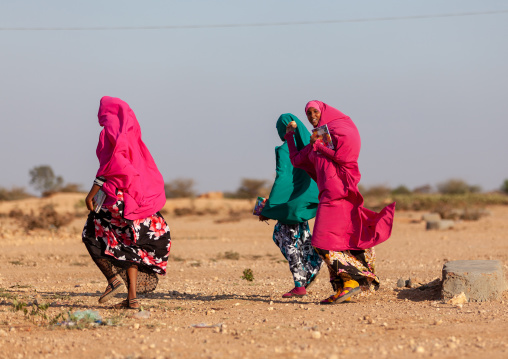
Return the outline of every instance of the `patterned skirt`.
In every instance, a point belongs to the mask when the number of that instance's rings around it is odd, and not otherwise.
[[[374,248],[370,248],[365,250],[352,250],[335,252],[318,248],[315,248],[316,251],[326,264],[329,270],[331,284],[334,291],[342,290],[343,284],[349,280],[354,280],[358,282],[362,290],[377,290],[379,287],[379,279],[375,273],[375,259],[376,257]]]
[[[82,239],[91,256],[104,274],[108,277],[103,268],[106,259],[110,272],[109,276],[119,274],[128,285],[126,269],[134,264],[138,267],[137,293],[152,291],[156,288],[158,281],[156,274],[165,275],[171,245],[170,230],[162,215],[158,213],[146,218],[132,221],[123,218],[123,212],[124,204],[122,191],[118,191],[116,203],[110,206],[103,206],[98,214],[91,210],[82,234]]]
[[[314,249],[311,244],[311,235],[307,221],[297,224],[284,224],[279,222],[274,226],[273,239],[276,245],[277,245],[288,262],[290,270],[293,276],[295,287],[307,287],[313,282],[319,271],[322,263],[321,259]]]

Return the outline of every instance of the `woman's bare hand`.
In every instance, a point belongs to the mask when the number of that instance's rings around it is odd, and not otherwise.
[[[93,196],[89,195],[91,194],[89,193],[86,198],[85,201],[86,205],[88,210],[92,211],[94,206],[93,203]]]
[[[317,141],[318,137],[315,133],[313,133],[310,138],[310,145],[313,146],[313,144]]]
[[[259,215],[259,221],[267,221],[270,219],[262,215]]]
[[[101,187],[95,184],[92,187],[85,200],[86,205],[88,210],[92,211],[94,208],[94,201],[93,199],[96,194],[97,194]]]
[[[294,121],[290,121],[292,122],[289,122],[286,128],[286,133],[288,133],[292,131],[294,131],[294,130],[297,126],[296,122]]]

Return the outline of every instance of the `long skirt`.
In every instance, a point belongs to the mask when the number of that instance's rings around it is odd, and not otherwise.
[[[93,260],[108,280],[119,274],[128,287],[127,268],[136,264],[138,268],[137,292],[142,293],[155,290],[158,282],[156,274],[165,275],[169,253],[171,247],[170,230],[162,215],[158,213],[146,218],[132,221],[123,218],[123,211],[124,205],[122,192],[118,191],[116,203],[110,206],[103,206],[98,213],[91,211],[89,215],[82,234],[82,239]]]
[[[280,249],[282,253],[288,262],[290,270],[293,276],[295,287],[306,287],[314,280],[320,269],[322,261],[318,254],[315,251],[311,244],[311,235],[307,221],[297,224],[285,224],[278,222],[275,226],[273,235],[273,239],[275,243]]]
[[[373,247],[365,250],[351,250],[335,252],[318,248],[315,248],[316,251],[326,264],[329,270],[331,284],[334,291],[342,290],[344,283],[350,280],[354,280],[358,282],[362,290],[377,290],[379,286],[379,279],[375,274],[375,251]]]

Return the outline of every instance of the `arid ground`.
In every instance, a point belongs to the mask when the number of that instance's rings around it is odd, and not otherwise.
[[[167,203],[165,214],[173,239],[167,276],[162,277],[155,292],[140,296],[144,312],[111,309],[111,305],[126,297],[125,291],[106,304],[98,304],[98,298],[105,288],[106,282],[90,258],[81,240],[81,231],[86,217],[81,194],[60,194],[49,198],[0,203],[0,358],[330,358],[504,358],[508,358],[508,295],[506,291],[499,301],[453,305],[442,300],[438,286],[434,286],[446,261],[464,259],[494,259],[502,261],[506,274],[508,262],[508,207],[488,207],[490,215],[476,221],[458,222],[453,230],[441,231],[426,231],[421,212],[397,212],[392,237],[377,248],[377,272],[381,280],[381,288],[375,293],[355,298],[351,303],[324,306],[317,303],[332,294],[327,270],[324,266],[309,295],[298,299],[282,299],[281,294],[292,288],[292,279],[286,262],[272,240],[273,220],[268,226],[247,213],[254,202],[237,200],[174,200]],[[51,204],[69,223],[59,228],[25,230],[20,212],[34,216],[46,204]],[[72,327],[60,325],[71,312],[97,310],[104,324],[95,326],[80,325]],[[413,288],[397,288],[398,278],[411,279]],[[252,269],[253,281],[242,279],[244,269]]]

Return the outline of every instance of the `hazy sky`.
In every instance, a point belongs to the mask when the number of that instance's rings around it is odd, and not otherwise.
[[[141,30],[16,31],[11,28],[72,28],[213,25],[368,19],[508,10],[506,1],[314,1],[161,1],[36,1],[4,0],[0,1],[0,160],[3,168],[0,175],[0,186],[28,186],[28,170],[37,165],[48,164],[67,181],[90,187],[99,166],[95,151],[100,130],[96,117],[100,98],[105,95],[120,97],[131,105],[140,123],[144,139],[166,181],[181,177],[194,178],[199,191],[236,190],[242,177],[273,179],[275,166],[274,147],[280,143],[274,124],[281,113],[291,112],[306,122],[303,109],[308,100],[319,99],[351,116],[362,136],[362,149],[359,161],[363,185],[417,186],[459,177],[486,190],[497,189],[508,176],[507,156],[508,152],[508,13],[394,20],[308,24],[304,25],[192,28]]]

